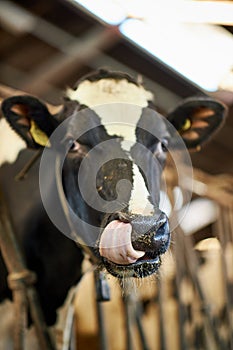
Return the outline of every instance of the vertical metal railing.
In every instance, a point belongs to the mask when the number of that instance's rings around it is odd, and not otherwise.
[[[24,350],[25,342],[25,332],[27,321],[28,310],[30,310],[31,317],[35,326],[36,332],[41,349],[46,350],[55,350],[55,345],[53,340],[50,335],[46,326],[40,306],[36,290],[33,285],[36,281],[36,277],[35,274],[27,269],[23,256],[16,239],[8,210],[2,193],[0,191],[0,245],[2,254],[9,273],[8,282],[9,287],[12,291],[16,318],[15,330],[14,349],[17,350]]]

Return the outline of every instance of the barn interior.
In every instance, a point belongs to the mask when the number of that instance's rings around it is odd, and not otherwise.
[[[233,349],[233,163],[232,159],[233,111],[233,1],[210,1],[200,0],[144,2],[143,9],[138,6],[139,1],[119,1],[31,0],[1,0],[0,5],[0,101],[6,97],[16,94],[20,91],[37,96],[51,106],[59,106],[64,96],[64,90],[74,85],[79,78],[95,69],[104,68],[126,72],[136,78],[155,94],[155,103],[161,113],[166,113],[184,98],[197,95],[214,97],[228,107],[228,115],[223,126],[210,142],[197,152],[191,152],[193,171],[193,188],[179,188],[174,177],[165,176],[170,196],[174,198],[177,192],[193,191],[189,208],[179,208],[181,216],[186,209],[187,220],[175,230],[171,251],[166,258],[159,276],[144,282],[139,282],[134,286],[126,285],[126,291],[122,296],[122,288],[113,277],[107,277],[111,293],[111,300],[107,302],[96,302],[95,286],[92,268],[87,264],[84,278],[77,290],[75,301],[75,324],[73,328],[71,349],[135,350],[140,349],[162,350],[207,349]],[[64,350],[64,330],[67,325],[67,312],[61,321],[59,337],[60,348]],[[169,56],[165,62],[163,54],[180,52],[177,66],[170,66]],[[186,24],[189,31],[179,37],[176,20]],[[162,53],[156,51],[160,47],[161,37],[166,50]],[[146,38],[138,34],[143,32],[143,24],[147,25]],[[185,66],[192,71],[189,76],[181,70]],[[159,26],[150,26],[150,20],[158,21]],[[213,76],[220,66],[220,73],[216,81]],[[190,6],[187,12],[183,11],[183,4]],[[219,6],[215,14],[214,6]],[[151,50],[147,44],[153,44]],[[212,6],[207,11],[205,6]],[[223,58],[227,57],[226,66]],[[195,47],[192,54],[192,43]],[[193,53],[193,61],[189,60]],[[141,46],[144,39],[145,47]]]

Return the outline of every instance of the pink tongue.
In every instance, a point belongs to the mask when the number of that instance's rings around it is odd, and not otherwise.
[[[100,240],[99,249],[100,255],[117,264],[127,265],[135,262],[141,257],[145,255],[145,252],[135,250],[132,245],[131,240],[131,234],[132,228],[131,224],[121,222],[117,220],[114,220],[107,225],[102,234]]]

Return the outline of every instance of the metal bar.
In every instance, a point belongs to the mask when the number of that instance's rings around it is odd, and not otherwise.
[[[144,330],[142,322],[142,305],[140,300],[137,300],[135,304],[134,302],[135,318],[136,324],[138,331],[141,344],[141,349],[144,350],[150,350],[150,348],[147,342],[147,341]]]
[[[231,213],[230,209],[224,208],[220,208],[220,213],[219,218],[216,224],[217,235],[218,235],[221,244],[222,250],[221,258],[222,266],[222,273],[224,281],[224,287],[226,306],[226,313],[227,321],[229,328],[229,345],[233,350],[233,323],[232,314],[233,310],[232,297],[232,283],[228,279],[228,274],[226,260],[226,251],[230,244],[232,245],[233,243],[231,235],[231,217],[230,213]]]
[[[108,343],[106,333],[104,315],[102,301],[100,301],[99,294],[99,279],[101,278],[99,274],[102,273],[98,270],[95,270],[94,272],[95,288],[97,298],[96,299],[96,305],[97,317],[99,334],[100,348],[102,350],[108,350]]]
[[[8,212],[6,208],[5,200],[4,200],[2,192],[0,190],[0,223],[1,227],[0,234],[0,244],[3,257],[7,268],[10,273],[20,272],[26,269],[24,260],[19,248],[13,232],[13,228],[11,222]]]
[[[54,341],[51,337],[48,331],[39,302],[38,295],[35,288],[31,287],[30,286],[27,290],[27,295],[29,303],[30,309],[31,314],[33,322],[35,325],[35,327],[37,335],[41,348],[41,349],[50,350],[56,350],[56,347]]]
[[[28,271],[21,252],[14,234],[10,218],[3,195],[0,191],[0,245],[3,257],[7,268],[10,274],[8,280],[9,284],[14,291],[15,302],[19,302],[19,310],[17,311],[18,317],[16,341],[19,345],[15,345],[17,350],[23,349],[24,343],[24,332],[25,318],[26,307],[27,301],[29,301],[30,309],[33,321],[34,321],[41,348],[45,350],[55,350],[55,347],[47,330],[39,304],[36,291],[32,286],[28,287],[24,282],[23,276],[24,277],[30,278],[30,271]],[[15,283],[15,287],[11,285]]]
[[[165,323],[163,309],[163,282],[160,275],[159,274],[159,278],[156,277],[156,280],[158,288],[158,301],[159,315],[160,333],[160,349],[163,350],[168,350],[167,347],[166,340],[166,336],[164,327]]]
[[[125,292],[124,291],[123,298],[123,302],[125,314],[126,338],[126,349],[129,350],[134,350],[131,333],[132,327],[132,321],[133,317],[132,314],[132,310],[129,299],[130,297],[130,296],[125,294]]]
[[[179,227],[176,229],[182,234],[183,234],[184,240],[183,238],[184,245],[183,245],[186,258],[187,268],[191,278],[193,282],[199,297],[202,305],[205,306],[203,315],[206,322],[213,336],[213,340],[214,340],[216,345],[216,349],[221,348],[221,350],[228,350],[225,343],[224,343],[220,337],[217,329],[216,328],[210,313],[210,311],[207,305],[203,291],[198,279],[197,274],[198,261],[191,242],[191,238],[190,236],[186,236],[182,233],[182,229]]]
[[[17,290],[13,290],[13,300],[15,312],[15,316],[14,337],[14,350],[24,350],[25,346],[25,341],[27,322],[27,314],[28,308],[26,294],[26,290],[24,287],[23,289]]]
[[[108,350],[108,345],[107,341],[106,332],[104,325],[104,317],[102,305],[102,302],[96,301],[97,318],[98,322],[99,337],[100,347],[101,350]]]
[[[176,279],[177,297],[178,305],[179,327],[180,349],[181,350],[185,350],[189,348],[189,344],[188,344],[184,330],[184,325],[188,318],[187,313],[187,311],[182,304],[179,291],[179,286],[181,286],[182,281],[186,273],[186,265],[184,255],[183,242],[183,238],[181,234],[181,233],[176,231],[175,235],[176,235],[175,255],[176,265]]]
[[[29,160],[25,165],[21,171],[15,176],[15,180],[18,181],[24,180],[27,176],[29,171],[39,158],[41,155],[43,150],[42,149],[38,151],[29,159]]]

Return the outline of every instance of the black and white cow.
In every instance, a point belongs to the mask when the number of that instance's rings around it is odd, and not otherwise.
[[[49,173],[46,181],[41,185],[46,187],[45,193],[49,200],[51,191],[55,191],[55,200],[51,205],[64,221],[74,220],[72,226],[66,225],[77,237],[81,237],[81,246],[77,246],[73,241],[60,233],[41,203],[38,182],[39,165],[33,167],[26,181],[14,182],[14,177],[26,161],[28,155],[23,150],[15,164],[3,164],[0,178],[7,202],[11,210],[15,231],[21,243],[29,269],[34,270],[37,275],[37,288],[47,324],[55,323],[56,310],[63,302],[68,291],[81,277],[81,264],[83,259],[82,246],[87,245],[100,266],[119,278],[126,277],[143,278],[156,272],[160,265],[160,256],[167,251],[170,241],[170,232],[167,216],[159,208],[160,179],[165,163],[167,151],[174,145],[175,138],[180,134],[187,148],[196,149],[210,137],[222,123],[226,109],[219,103],[207,97],[186,100],[167,116],[169,123],[157,112],[153,103],[153,94],[126,74],[101,70],[89,75],[80,80],[75,88],[67,91],[62,110],[57,115],[51,115],[45,105],[33,96],[14,96],[3,101],[2,106],[3,115],[11,126],[21,137],[30,149],[39,149],[46,145],[46,151],[53,155],[62,154],[64,158],[61,180],[66,198],[70,207],[68,218],[64,211],[64,205],[59,203],[60,195],[56,188],[55,173],[53,161],[45,166]],[[0,259],[0,300],[10,296],[6,281],[6,271],[4,262]],[[57,145],[53,136],[57,129],[59,137]],[[90,237],[89,227],[96,229]],[[13,146],[9,140],[8,147]],[[60,130],[60,124],[65,126]],[[52,135],[48,144],[48,139]]]

